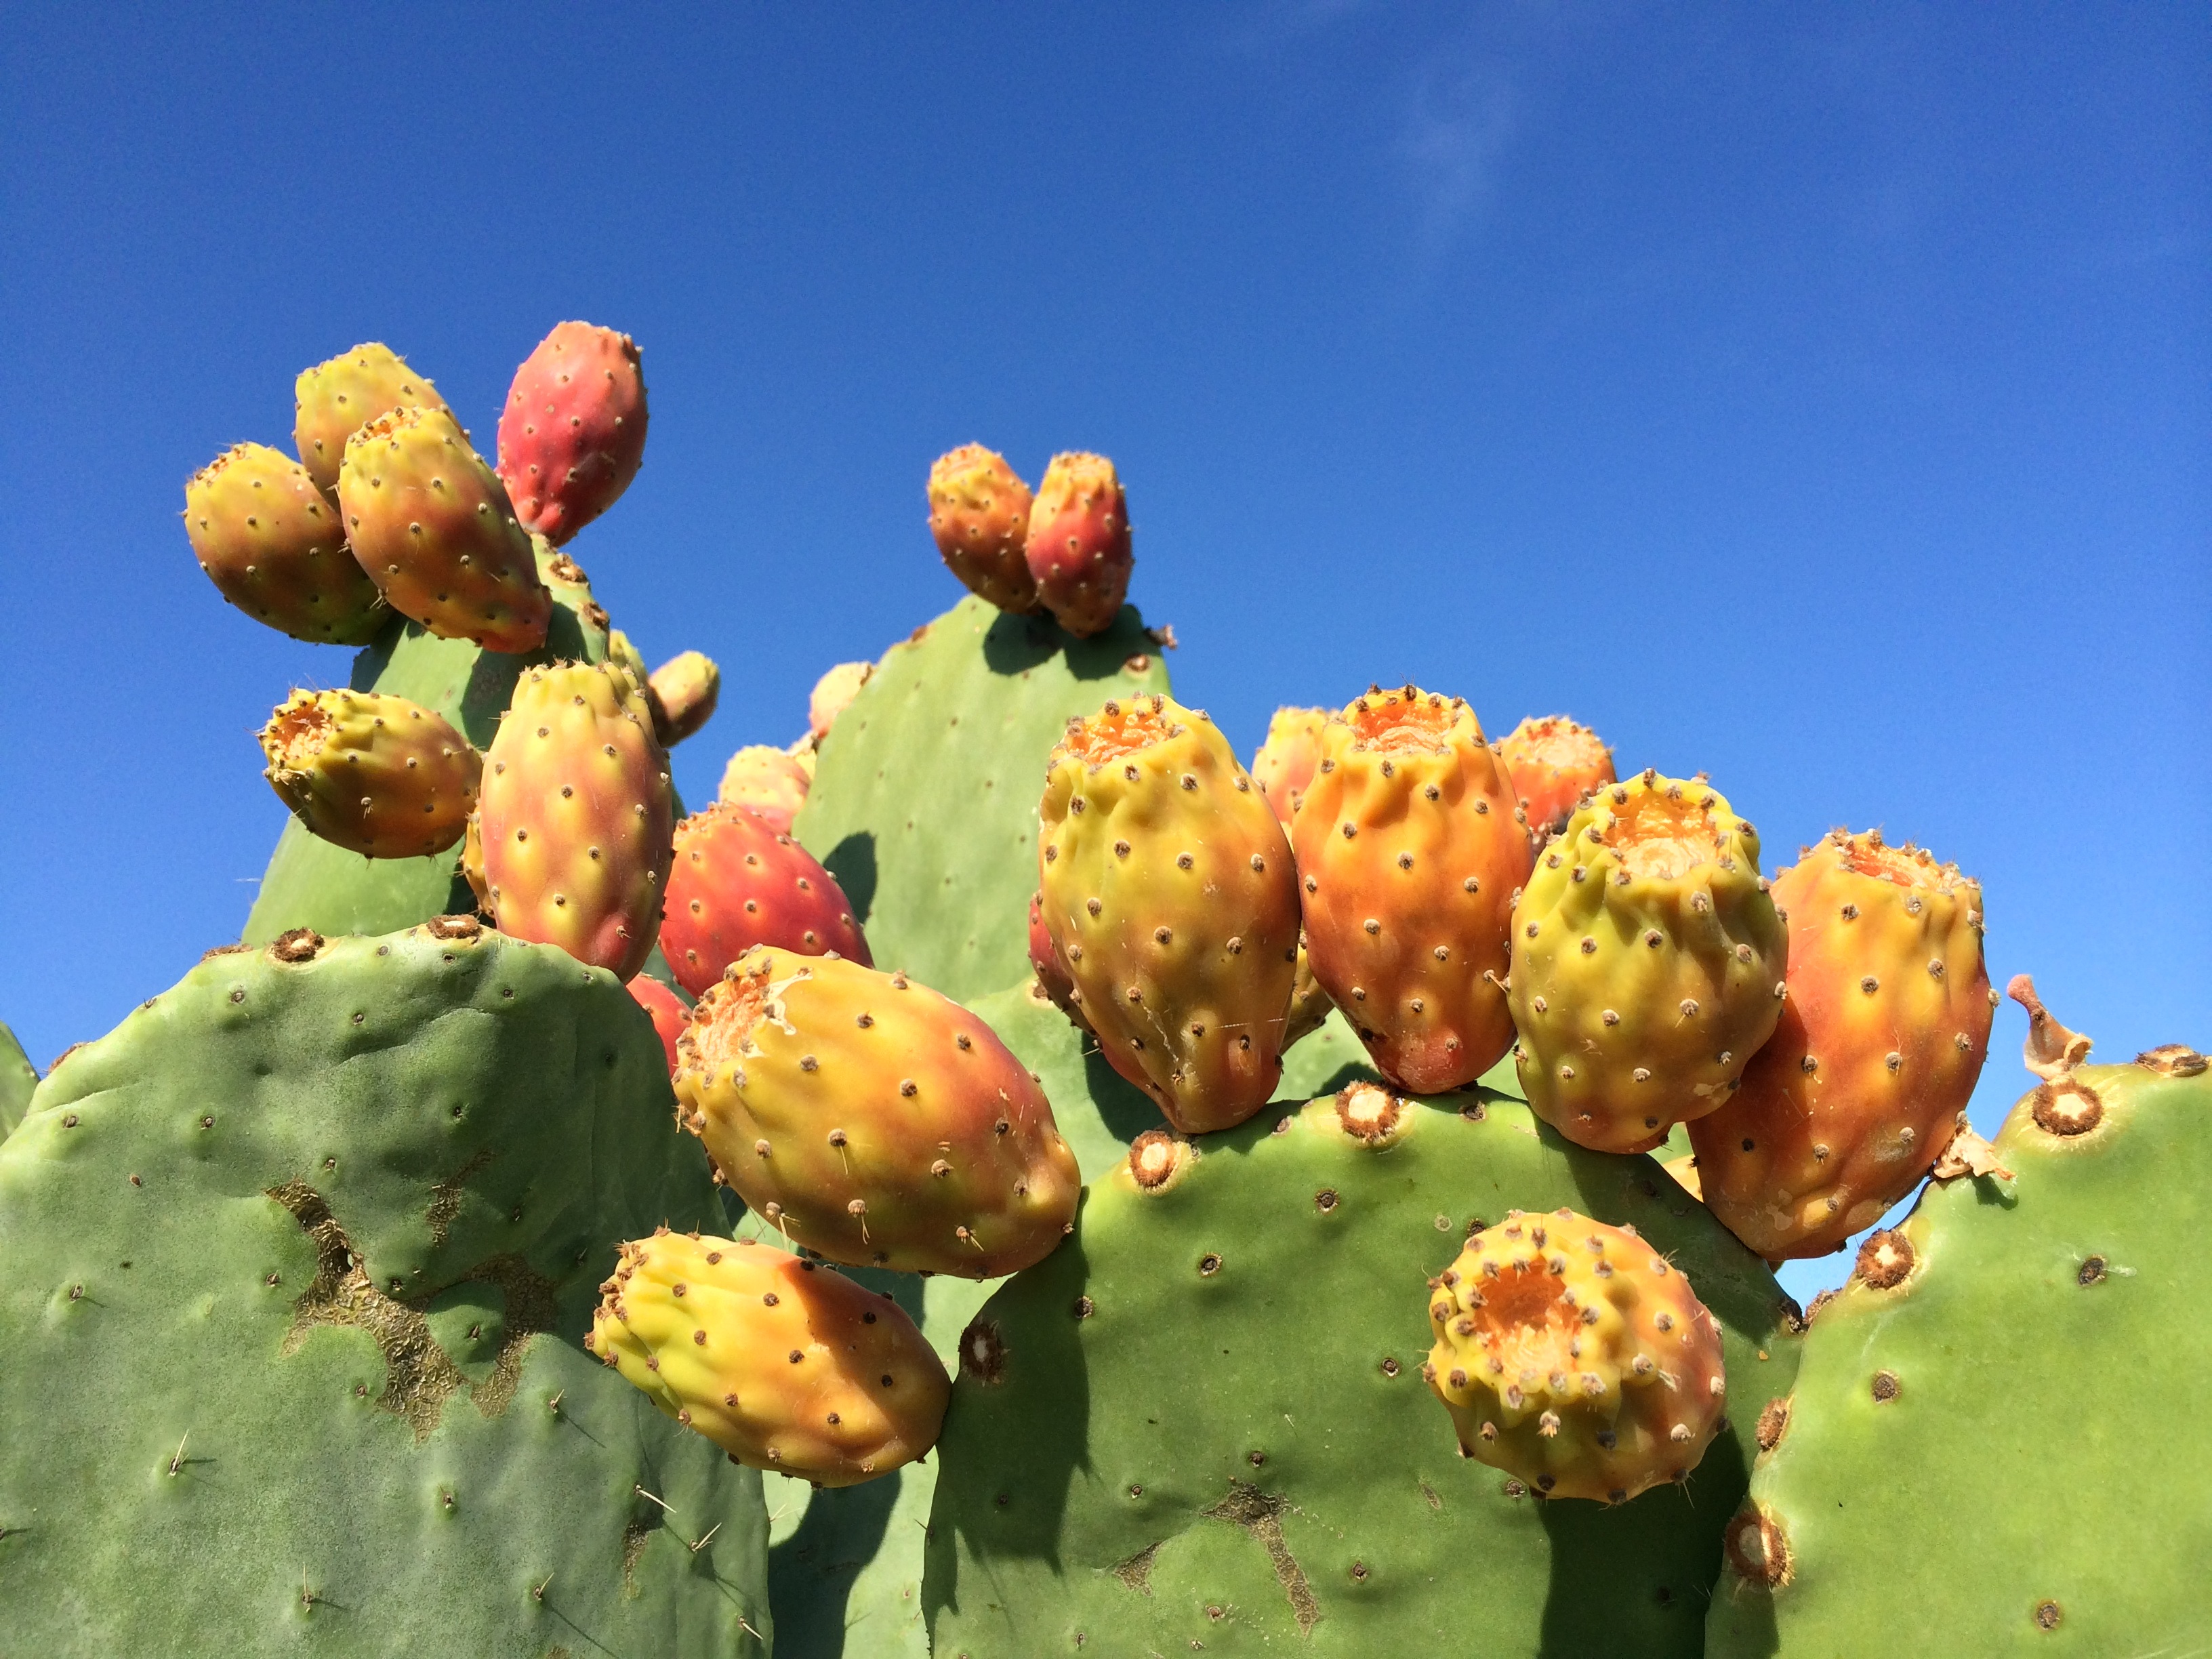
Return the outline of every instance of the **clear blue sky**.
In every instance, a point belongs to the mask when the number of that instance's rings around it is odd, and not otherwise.
[[[2170,1038],[2212,1044],[2212,12],[2199,5],[1733,7],[1245,3],[1194,7],[290,8],[14,9],[0,65],[0,613],[9,618],[0,766],[0,1009],[43,1066],[235,933],[283,819],[250,734],[292,684],[341,682],[345,654],[286,641],[225,606],[194,566],[179,519],[186,475],[234,440],[288,443],[295,373],[362,339],[385,339],[435,380],[487,449],[511,370],[553,321],[579,316],[637,336],[653,396],[647,465],[626,501],[573,550],[650,659],[696,646],[724,665],[723,713],[678,756],[679,785],[703,800],[732,747],[793,735],[819,670],[880,649],[959,597],[925,534],[922,480],[937,453],[976,438],[1036,477],[1054,448],[1097,447],[1121,463],[1138,532],[1133,598],[1181,635],[1175,678],[1249,752],[1277,702],[1340,702],[1375,678],[1464,693],[1494,732],[1530,712],[1570,711],[1599,727],[1627,766],[1706,771],[1766,835],[1772,866],[1832,823],[1919,838],[1985,882],[1994,971],[2027,970],[2108,1058]],[[1976,1115],[1985,1128],[2020,1089],[2018,1013],[2007,1007]]]

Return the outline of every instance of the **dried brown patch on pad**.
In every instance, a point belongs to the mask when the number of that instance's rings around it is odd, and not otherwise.
[[[1901,1393],[1901,1381],[1894,1371],[1885,1369],[1876,1372],[1870,1381],[1869,1393],[1876,1403],[1886,1403],[1898,1398]]]
[[[2104,1103],[2095,1091],[2069,1076],[2040,1084],[2033,1096],[2032,1115],[2036,1125],[2048,1133],[2061,1138],[2073,1138],[2096,1129],[2105,1115]]]
[[[984,1386],[994,1386],[1003,1379],[1006,1359],[1006,1348],[998,1325],[993,1321],[979,1318],[972,1322],[963,1333],[959,1348],[959,1363],[962,1372]]]
[[[1787,1428],[1791,1404],[1790,1397],[1784,1396],[1771,1400],[1759,1413],[1755,1427],[1756,1443],[1761,1452],[1771,1452],[1781,1439]]]
[[[1731,1566],[1743,1580],[1769,1589],[1783,1587],[1791,1580],[1792,1563],[1786,1534],[1774,1516],[1754,1503],[1738,1514],[1724,1532],[1724,1549]]]
[[[305,927],[285,931],[271,940],[268,948],[270,957],[280,963],[298,963],[313,960],[321,951],[325,942],[322,935]]]
[[[1339,1123],[1345,1133],[1369,1146],[1387,1142],[1401,1127],[1406,1111],[1401,1098],[1375,1083],[1361,1081],[1347,1086],[1335,1097],[1334,1108]]]
[[[1871,1234],[1862,1244],[1856,1256],[1853,1276],[1869,1288],[1884,1291],[1902,1283],[1911,1273],[1917,1260],[1912,1244],[1899,1231],[1886,1230]]]
[[[1203,1516],[1239,1527],[1252,1535],[1267,1551],[1278,1581],[1291,1604],[1302,1636],[1308,1635],[1321,1618],[1321,1610],[1306,1577],[1289,1548],[1279,1520],[1290,1504],[1280,1494],[1265,1492],[1242,1481],[1231,1480],[1229,1497],[1201,1513]]]
[[[1164,1129],[1152,1129],[1142,1133],[1131,1144],[1126,1161],[1131,1179],[1140,1192],[1151,1194],[1164,1192],[1176,1182],[1194,1158],[1194,1152],[1188,1142]]]
[[[483,924],[477,916],[466,915],[447,915],[431,918],[422,926],[432,938],[445,941],[477,939],[484,933]]]
[[[2203,1054],[2185,1044],[2172,1043],[2160,1045],[2138,1054],[2135,1062],[2166,1077],[2192,1077],[2203,1073],[2207,1069],[2207,1060]]]

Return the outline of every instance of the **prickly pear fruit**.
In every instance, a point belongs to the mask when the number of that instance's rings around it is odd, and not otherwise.
[[[319,693],[297,690],[276,708],[259,735],[271,787],[304,825],[318,836],[369,858],[410,858],[441,852],[460,838],[477,800],[483,758],[441,714],[403,697],[340,689]]]
[[[628,671],[641,687],[649,687],[650,674],[642,655],[624,631],[611,629],[608,640],[608,659],[620,665]],[[567,559],[568,556],[561,554],[560,558]]]
[[[1040,600],[1066,630],[1080,638],[1102,633],[1114,624],[1124,603],[1133,560],[1125,493],[1110,459],[1092,453],[1070,453],[1054,456],[1048,466],[1030,510],[1024,553]]]
[[[551,605],[529,538],[516,520],[504,489],[445,410],[391,410],[364,424],[349,438],[337,484],[337,497],[354,554],[393,609],[444,638],[468,639],[488,649],[513,653],[533,651],[544,642]]]
[[[1474,1081],[1504,1054],[1514,1035],[1503,983],[1510,962],[1514,896],[1529,876],[1530,845],[1514,813],[1508,782],[1468,704],[1411,686],[1358,698],[1322,730],[1316,769],[1292,830],[1304,901],[1304,937],[1315,979],[1347,1017],[1384,1077],[1413,1092],[1439,1093]]]
[[[1279,1077],[1285,1020],[1294,985],[1299,924],[1297,879],[1283,830],[1219,732],[1204,715],[1158,695],[1106,702],[1098,714],[1072,721],[1052,754],[1041,809],[1041,903],[1048,932],[1073,981],[1077,1000],[1114,1069],[1150,1095],[1173,1124],[1188,1133],[1225,1127],[1247,1119],[1267,1102]]]
[[[720,676],[718,665],[702,653],[688,650],[664,664],[647,679],[643,679],[657,733],[665,747],[672,746],[698,732],[711,718],[718,704]]]
[[[1788,925],[1787,992],[1774,1034],[1748,1064],[1740,1090],[1688,1127],[1706,1206],[1749,1247],[1771,1260],[1823,1255],[1873,1224],[1921,1179],[1954,1134],[1985,1060],[1994,1002],[1981,948],[1982,897],[1978,884],[1924,851],[1837,830],[1774,878],[1771,895]]]
[[[682,1122],[701,1137],[723,1179],[794,1244],[839,1261],[984,1279],[1014,1272],[1044,1257],[1070,1225],[1081,1177],[1040,1085],[981,1019],[922,985],[849,962],[763,949],[746,953],[701,998],[682,1042],[674,1083]]]
[[[1029,907],[1029,955],[1036,983],[1049,1000],[1078,1024],[1089,1029],[1074,997],[1074,985],[1066,966],[1054,945],[1042,913],[1042,896],[1041,891],[1033,894]]]
[[[1514,1050],[1520,1082],[1533,1109],[1572,1141],[1603,1152],[1638,1152],[1659,1145],[1673,1123],[1697,1119],[1719,1106],[1774,1029],[1784,994],[1787,935],[1759,871],[1757,833],[1705,781],[1673,780],[1649,771],[1594,796],[1540,854],[1516,911],[1509,999],[1519,1037]]]
[[[1320,985],[1312,970],[1310,955],[1302,933],[1297,952],[1292,1000],[1285,1024],[1283,1047],[1287,1049],[1322,1026],[1334,1006],[1327,992]]]
[[[559,664],[526,672],[487,753],[478,816],[483,872],[496,925],[513,937],[559,945],[582,962],[608,969],[626,981],[641,969],[655,941],[672,856],[673,797],[665,752],[653,736],[645,701],[627,671],[613,665]]]
[[[665,1051],[671,1077],[678,1063],[678,1043],[690,1020],[690,1006],[664,982],[641,973],[630,980],[628,987],[633,997],[648,1014]]]
[[[827,737],[835,722],[871,678],[875,665],[868,661],[837,664],[821,676],[811,692],[809,703],[810,736],[817,746]]]
[[[1540,844],[1549,833],[1563,827],[1583,797],[1616,781],[1611,751],[1593,731],[1565,716],[1527,717],[1497,747],[1532,837]]]
[[[798,811],[807,798],[811,776],[803,764],[786,750],[768,745],[750,745],[738,750],[726,764],[718,797],[725,804],[744,806],[756,811],[780,833],[788,833]]]
[[[299,464],[273,448],[251,443],[236,445],[194,475],[186,486],[185,528],[201,568],[232,605],[290,636],[314,642],[362,645],[372,638],[391,617],[380,595],[347,545],[337,512]]]
[[[641,463],[647,435],[647,409],[639,350],[629,336],[580,321],[558,324],[517,369],[497,429],[498,471],[524,526],[561,546],[613,504],[633,480]]]
[[[432,383],[380,343],[368,343],[301,373],[295,382],[295,444],[301,464],[319,490],[334,497],[348,439],[366,422],[396,408],[416,407],[440,411],[447,407]]]
[[[1452,1417],[1463,1453],[1518,1477],[1548,1496],[1621,1503],[1660,1483],[1683,1480],[1698,1464],[1723,1419],[1725,1389],[1720,1330],[1685,1278],[1631,1228],[1608,1226],[1565,1207],[1546,1215],[1509,1211],[1504,1221],[1473,1233],[1455,1264],[1431,1285],[1430,1316],[1437,1337],[1423,1373]]]
[[[467,819],[459,860],[459,871],[476,899],[478,910],[489,917],[493,912],[490,892],[483,869],[480,812],[471,811]]]
[[[730,963],[756,945],[771,945],[808,957],[834,953],[867,966],[872,961],[848,899],[832,875],[791,837],[749,809],[719,801],[676,826],[674,856],[660,937],[661,948],[678,982],[696,997],[720,978]]]
[[[1024,614],[1040,608],[1036,582],[1026,561],[1025,546],[1032,502],[1030,490],[1001,456],[978,444],[968,444],[948,453],[933,464],[927,486],[931,531],[945,566],[970,590],[1002,611]]]
[[[926,1454],[936,1442],[950,1395],[950,1378],[927,1341],[894,1301],[817,1263],[746,1240],[670,1233],[665,1229],[650,1238],[625,1243],[584,1343],[673,1418],[714,1442],[740,1464],[806,1479],[821,1486],[846,1486],[885,1474]]]
[[[1279,708],[1271,719],[1267,734],[1250,768],[1251,775],[1287,832],[1320,759],[1319,738],[1333,711],[1315,708],[1285,707]]]

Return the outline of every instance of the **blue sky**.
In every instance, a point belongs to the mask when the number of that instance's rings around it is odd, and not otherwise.
[[[1705,771],[1767,836],[1771,866],[1833,823],[1920,839],[1984,881],[1995,973],[2033,970],[2055,1010],[2117,1059],[2165,1039],[2212,1043],[2209,702],[2212,679],[2212,13],[2196,6],[1768,8],[1221,3],[1206,7],[561,8],[267,8],[199,16],[19,9],[0,67],[0,609],[10,620],[0,769],[0,1009],[42,1066],[236,933],[282,818],[250,734],[290,685],[342,681],[344,654],[287,641],[225,607],[193,565],[178,518],[187,474],[233,441],[288,441],[295,372],[362,339],[386,339],[434,380],[487,448],[512,368],[555,320],[580,316],[637,336],[652,392],[653,437],[639,483],[573,550],[650,659],[699,647],[726,672],[723,713],[677,757],[679,785],[703,800],[731,748],[795,734],[818,672],[880,649],[960,596],[925,533],[922,481],[937,453],[981,439],[1035,479],[1055,448],[1099,448],[1121,463],[1138,532],[1134,599],[1179,633],[1176,683],[1249,750],[1276,703],[1342,702],[1375,678],[1464,693],[1494,732],[1527,713],[1571,712],[1598,726],[1627,766]],[[2023,1085],[2008,1006],[1976,1111],[1985,1128]]]

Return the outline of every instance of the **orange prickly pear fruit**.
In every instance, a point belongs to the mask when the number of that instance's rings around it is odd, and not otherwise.
[[[516,370],[497,430],[499,475],[510,494],[523,526],[562,546],[615,501],[634,478],[642,462],[649,413],[639,349],[629,335],[576,320],[558,324]]]
[[[1074,983],[1074,996],[1115,1070],[1146,1092],[1185,1133],[1229,1127],[1260,1110],[1276,1086],[1295,976],[1300,916],[1297,878],[1283,830],[1218,732],[1205,716],[1155,695],[1107,702],[1097,715],[1073,720],[1052,755],[1041,810],[1041,908],[1050,938]]]
[[[872,961],[848,901],[833,875],[788,836],[747,808],[719,802],[678,824],[660,944],[674,976],[693,995],[702,994],[738,957],[757,945],[775,945],[807,957],[836,953],[866,966]]]
[[[369,858],[409,858],[441,852],[461,838],[477,799],[483,758],[441,714],[401,696],[337,690],[321,692],[298,690],[276,709],[260,734],[270,786],[310,831],[327,841]]]
[[[1526,717],[1497,747],[1531,836],[1540,844],[1552,832],[1563,827],[1584,796],[1616,781],[1611,751],[1593,731],[1565,716]]]
[[[348,438],[367,422],[393,409],[414,407],[442,411],[447,407],[434,385],[380,343],[367,343],[301,373],[295,382],[295,443],[301,463],[319,490],[334,498]]]
[[[976,443],[951,450],[932,465],[927,488],[931,532],[945,565],[967,587],[1002,611],[1024,614],[1039,609],[1038,588],[1024,553],[1032,503],[1030,489],[1000,455]]]
[[[1720,1329],[1683,1275],[1627,1227],[1614,1228],[1564,1208],[1543,1216],[1511,1210],[1503,1222],[1473,1234],[1455,1264],[1430,1284],[1430,1316],[1437,1338],[1423,1373],[1452,1418],[1463,1453],[1515,1475],[1547,1496],[1620,1503],[1657,1484],[1684,1480],[1698,1465],[1722,1422],[1726,1400]]]
[[[776,831],[787,833],[811,787],[811,775],[805,766],[788,751],[769,745],[750,745],[739,749],[726,763],[718,798],[726,804],[747,807],[761,815]]]
[[[1787,993],[1775,1033],[1748,1064],[1741,1089],[1689,1127],[1706,1206],[1752,1249],[1771,1260],[1823,1255],[1870,1225],[1921,1180],[1955,1133],[1985,1059],[1996,998],[1984,963],[1982,896],[1977,883],[1922,850],[1838,830],[1775,878],[1771,894],[1788,926]]]
[[[1028,951],[1036,984],[1049,1000],[1078,1024],[1088,1028],[1075,998],[1073,981],[1053,942],[1042,913],[1042,890],[1033,894],[1029,908]]]
[[[1114,624],[1125,600],[1133,558],[1125,493],[1110,459],[1094,454],[1068,452],[1054,457],[1040,485],[1029,516],[1025,556],[1041,601],[1067,631],[1082,638],[1101,633]]]
[[[874,673],[874,665],[870,662],[853,662],[836,665],[820,677],[809,696],[810,737],[817,747],[827,737],[837,718],[851,702]]]
[[[838,1261],[982,1279],[1017,1272],[1048,1255],[1072,1224],[1081,1178],[1040,1085],[981,1018],[908,978],[842,960],[761,948],[745,954],[700,999],[679,1048],[674,1084],[682,1123],[701,1137],[720,1177],[795,1244]]]
[[[1395,1085],[1419,1093],[1439,1093],[1473,1081],[1505,1054],[1514,1036],[1503,982],[1510,963],[1512,904],[1531,867],[1528,840],[1515,816],[1507,780],[1467,703],[1412,687],[1369,693],[1329,720],[1318,738],[1319,760],[1291,830],[1304,896],[1306,947],[1315,978],[1355,1028],[1379,1070]]]
[[[1330,718],[1331,711],[1321,708],[1283,707],[1272,716],[1267,737],[1253,761],[1250,775],[1267,799],[1287,833],[1319,760],[1319,734]]]
[[[194,475],[186,486],[185,528],[201,567],[229,602],[265,623],[302,641],[360,645],[374,638],[392,616],[380,594],[347,545],[337,511],[301,465],[274,449],[256,443],[236,445]]]
[[[649,1396],[663,1412],[721,1447],[735,1462],[808,1480],[818,1486],[848,1486],[883,1474],[925,1455],[936,1442],[950,1397],[951,1380],[929,1343],[896,1303],[819,1264],[751,1241],[671,1233],[665,1229],[652,1237],[623,1244],[583,1346]]]

